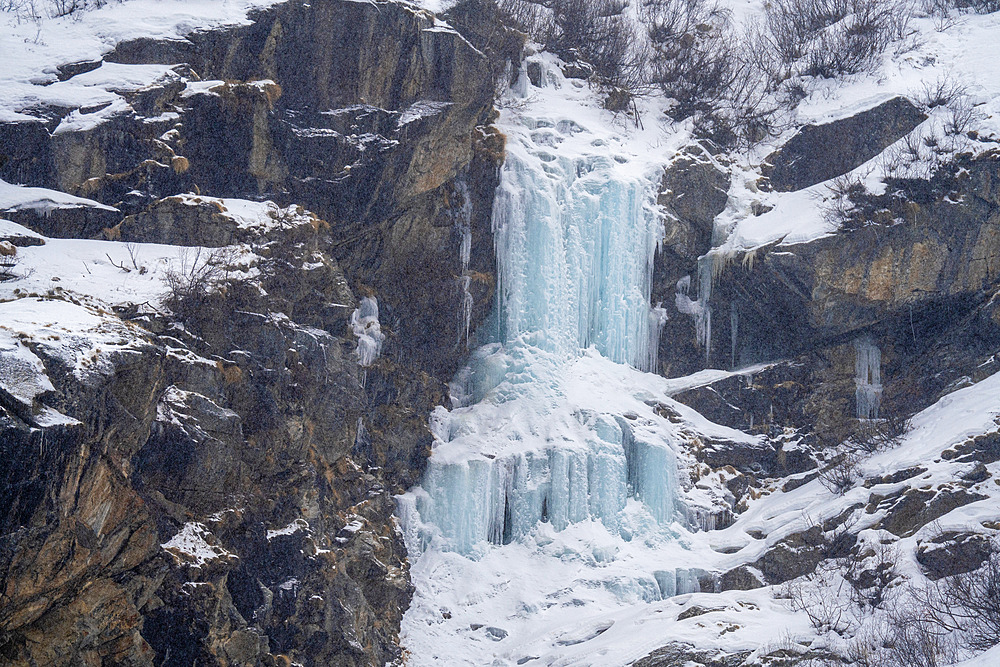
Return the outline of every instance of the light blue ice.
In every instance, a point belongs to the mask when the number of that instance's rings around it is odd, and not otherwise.
[[[630,497],[641,501],[655,521],[666,527],[678,518],[676,457],[670,443],[636,433],[629,419],[618,415],[578,410],[567,424],[548,424],[545,417],[561,403],[560,368],[590,347],[611,361],[654,371],[663,311],[650,306],[651,268],[663,225],[651,203],[655,180],[635,176],[609,156],[566,157],[522,138],[511,141],[494,205],[493,228],[497,260],[496,311],[487,337],[452,383],[453,412],[437,415],[432,425],[438,443],[468,443],[471,453],[465,458],[431,456],[422,485],[401,500],[399,512],[408,543],[418,551],[430,546],[472,555],[489,544],[506,544],[526,537],[543,521],[558,531],[585,520],[598,520],[613,534],[622,529],[623,512]],[[534,411],[532,423],[500,426],[485,422],[498,412],[479,408],[529,400]],[[647,576],[652,598],[692,588],[691,575],[664,570]],[[483,435],[517,444],[510,453],[485,457],[475,446]],[[547,124],[548,132],[579,132],[576,125]]]

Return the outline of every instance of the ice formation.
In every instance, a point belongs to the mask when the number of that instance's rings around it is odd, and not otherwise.
[[[373,297],[363,297],[358,307],[353,312],[351,316],[351,327],[358,340],[357,353],[360,365],[364,367],[370,366],[379,356],[385,337],[380,328],[378,305],[377,300]]]
[[[856,391],[856,415],[858,419],[878,419],[882,391],[881,378],[881,354],[879,349],[870,338],[862,338],[855,341],[856,355],[855,373]]]
[[[460,343],[468,344],[470,337],[470,323],[474,303],[474,299],[470,290],[471,280],[469,273],[469,266],[471,259],[472,236],[471,229],[471,204],[467,187],[463,181],[458,181],[459,194],[462,198],[462,204],[456,216],[456,229],[460,237],[460,256],[461,274],[458,279],[461,296],[461,306],[459,310],[461,319],[459,330]]]
[[[627,172],[607,153],[567,156],[545,148],[560,136],[584,131],[570,119],[552,125],[540,119],[528,125],[542,145],[532,152],[519,145],[510,147],[494,207],[493,221],[497,258],[501,340],[511,341],[526,333],[541,333],[548,348],[569,354],[592,345],[611,361],[628,363],[642,370],[654,365],[660,315],[649,304],[652,261],[660,236],[661,224],[650,205],[650,183]]]
[[[431,417],[434,448],[421,484],[398,497],[398,515],[413,567],[417,596],[403,624],[413,664],[433,664],[433,632],[426,628],[442,615],[435,607],[452,594],[469,597],[459,604],[471,615],[491,596],[490,613],[508,613],[530,628],[531,619],[556,604],[582,605],[581,596],[602,600],[597,604],[636,604],[701,589],[703,576],[684,553],[682,533],[700,524],[680,505],[677,454],[681,428],[657,411],[671,402],[663,378],[642,371],[654,370],[666,310],[650,303],[652,265],[663,227],[653,199],[663,166],[651,163],[644,150],[625,143],[594,117],[567,115],[565,105],[547,104],[527,114],[539,92],[521,69],[512,93],[525,101],[519,112],[503,114],[507,151],[492,215],[497,267],[495,313],[472,338],[479,344],[451,384],[452,409],[438,408]],[[528,601],[543,594],[526,582],[473,594],[468,590],[496,577],[522,576],[529,561],[533,575],[545,571],[545,603]],[[547,94],[573,96],[580,89],[553,67],[543,73]],[[468,266],[468,225],[457,219],[463,274]],[[462,627],[460,614],[448,621]],[[486,664],[476,658],[462,664]]]
[[[425,544],[432,533],[443,537],[445,547],[469,554],[482,542],[501,544],[526,536],[539,522],[548,521],[556,530],[593,517],[614,531],[629,496],[640,499],[658,521],[672,521],[675,466],[670,442],[649,443],[637,438],[624,418],[580,410],[562,414],[551,407],[561,392],[563,366],[589,347],[608,360],[645,370],[654,367],[663,312],[649,303],[652,264],[662,225],[651,203],[652,181],[625,168],[604,149],[568,154],[552,149],[564,139],[587,131],[572,120],[524,119],[521,141],[511,141],[492,213],[497,263],[497,309],[492,336],[496,342],[477,351],[456,392],[471,406],[438,416],[435,433],[438,444],[422,486],[413,496],[421,523],[433,527],[420,538]],[[519,413],[516,422],[496,424],[491,416],[504,403]],[[462,264],[467,267],[466,235],[462,236]]]

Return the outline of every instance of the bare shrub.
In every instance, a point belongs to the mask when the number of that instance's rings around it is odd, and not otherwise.
[[[965,135],[972,127],[976,120],[980,119],[980,114],[973,101],[968,95],[956,95],[948,105],[949,115],[945,123],[945,131],[947,135],[954,136]]]
[[[771,43],[779,57],[785,64],[791,64],[805,55],[812,38],[825,28],[844,18],[848,12],[845,0],[774,0],[765,5],[765,20],[770,33]]]
[[[693,117],[695,130],[698,135],[726,147],[740,146],[747,147],[777,134],[775,119],[778,105],[770,98],[772,75],[776,62],[766,40],[760,38],[760,23],[750,21],[742,34],[734,31],[729,11],[713,0],[645,0],[640,7],[640,18],[645,28],[649,54],[649,82],[676,102],[669,112],[675,119]]]
[[[791,609],[805,613],[812,627],[821,633],[832,632],[843,634],[851,630],[855,623],[849,601],[842,596],[845,581],[836,571],[836,567],[822,564],[814,573],[801,578],[787,582],[782,586],[781,597],[788,598]]]
[[[193,249],[185,249],[180,253],[178,266],[165,272],[164,280],[167,290],[164,302],[178,318],[184,321],[191,321],[201,318],[210,307],[213,297],[222,291],[237,260],[237,251],[232,248],[220,248],[209,251],[201,247]]]
[[[497,5],[507,24],[512,26],[528,35],[534,39],[541,41],[544,35],[548,34],[553,30],[552,19],[549,12],[540,4],[526,0],[498,0]]]
[[[87,9],[96,9],[109,4],[109,0],[0,0],[0,10],[12,14],[18,21],[29,20],[38,21],[44,18],[54,18],[74,14]]]
[[[860,547],[859,552],[845,559],[844,579],[851,585],[852,600],[861,610],[881,608],[891,598],[891,587],[900,577],[899,553],[894,545],[879,543],[867,549]]]
[[[928,4],[925,8],[928,13],[937,18],[944,19],[945,23],[944,28],[952,23],[948,19],[948,15],[952,10],[969,11],[980,14],[988,14],[1000,11],[1000,0],[928,0]]]
[[[865,667],[941,667],[957,662],[964,652],[986,650],[1000,643],[1000,552],[995,554],[978,570],[954,576],[931,585],[909,587],[908,594],[897,596],[879,624],[872,624],[852,641],[845,657],[852,663]]]
[[[1000,11],[1000,0],[964,0],[960,6],[968,8],[977,13],[984,14],[992,13]]]
[[[16,254],[7,255],[0,252],[0,282],[3,282],[17,279],[19,277],[15,270],[18,262]],[[3,247],[0,247],[0,251],[2,251]]]
[[[715,100],[713,109],[701,119],[702,131],[719,145],[748,148],[781,132],[778,123],[779,102],[774,98],[766,63],[758,56],[752,44],[753,36],[748,31],[736,49],[729,64],[730,74],[725,93]]]
[[[827,78],[860,73],[871,70],[877,65],[878,58],[890,43],[903,37],[906,33],[912,11],[908,4],[902,0],[775,0],[765,5],[765,18],[772,46],[784,64],[797,67],[800,74]]]
[[[986,650],[1000,643],[1000,552],[994,552],[980,568],[942,580],[923,597],[928,619],[946,630],[958,631],[961,635],[962,644],[974,650]]]
[[[679,103],[675,114],[684,118],[697,110],[707,110],[724,95],[733,78],[736,67],[729,13],[713,0],[645,0],[641,8],[640,17],[645,27],[650,51],[650,81]]]
[[[957,143],[952,139],[940,137],[934,131],[926,134],[916,131],[909,134],[898,143],[884,152],[881,158],[884,175],[888,177],[915,180],[929,181],[952,160]]]
[[[896,446],[899,442],[912,427],[911,420],[905,416],[893,415],[886,418],[878,419],[860,420],[854,433],[851,438],[851,443],[860,450],[870,453],[882,451]]]
[[[847,451],[839,454],[819,472],[819,481],[828,490],[838,495],[843,495],[853,487],[860,477],[859,468],[861,458],[859,454],[853,451]]]
[[[638,89],[644,81],[646,69],[642,50],[638,46],[640,41],[633,28],[632,23],[625,14],[627,3],[622,0],[558,0],[552,5],[553,17],[550,33],[545,38],[546,45],[563,58],[569,60],[582,60],[593,68],[598,83],[629,90]]]
[[[861,174],[844,174],[832,180],[827,186],[828,196],[824,198],[821,206],[825,219],[831,223],[839,225],[845,222],[848,218],[857,201],[868,192]]]
[[[896,667],[939,667],[954,663],[958,657],[954,641],[933,620],[926,617],[920,608],[910,603],[904,603],[889,614],[887,626],[881,642],[883,647],[884,663]]]
[[[940,76],[933,81],[924,81],[920,90],[915,95],[915,100],[922,106],[927,109],[951,105],[957,98],[968,96],[968,87],[953,76]]]

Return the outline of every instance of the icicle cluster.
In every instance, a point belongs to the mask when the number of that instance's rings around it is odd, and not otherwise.
[[[377,300],[373,297],[363,297],[357,309],[351,314],[351,325],[353,332],[358,339],[357,350],[360,365],[364,367],[370,366],[378,357],[386,336],[381,331],[379,320],[379,313]]]
[[[878,419],[882,391],[881,378],[881,354],[879,349],[870,338],[863,338],[855,341],[856,355],[855,373],[856,391],[856,415],[858,419]]]
[[[648,182],[619,172],[617,163],[609,156],[595,155],[569,158],[547,153],[530,154],[514,149],[509,152],[494,205],[493,220],[498,268],[498,283],[500,340],[510,341],[527,332],[542,332],[551,348],[569,354],[594,345],[608,359],[648,371],[654,365],[662,317],[649,306],[653,258],[660,236],[660,222],[648,206]],[[575,132],[569,120],[563,132]]]
[[[569,524],[591,519],[599,520],[611,531],[619,530],[620,514],[630,496],[641,501],[657,521],[668,523],[674,516],[677,479],[674,452],[667,444],[648,442],[636,438],[625,420],[587,412],[576,417],[591,437],[581,443],[563,443],[538,451],[524,451],[502,458],[477,457],[458,462],[438,463],[432,458],[420,491],[400,502],[410,503],[422,522],[437,528],[433,531],[412,535],[421,552],[436,533],[446,539],[451,550],[471,554],[479,543],[505,544],[525,536],[541,521],[549,521],[556,530],[565,529]]]

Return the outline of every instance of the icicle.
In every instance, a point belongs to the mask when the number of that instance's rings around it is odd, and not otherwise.
[[[351,324],[353,332],[358,340],[356,351],[361,367],[369,367],[378,357],[386,336],[381,331],[377,299],[373,297],[363,297],[357,309],[351,314]],[[366,372],[362,377],[362,386],[365,386]]]
[[[470,290],[471,282],[471,277],[468,272],[471,256],[472,237],[471,226],[471,218],[472,208],[467,186],[464,181],[459,180],[456,184],[457,195],[462,203],[455,215],[455,226],[460,237],[459,248],[459,256],[461,272],[457,279],[459,288],[461,302],[458,310],[460,319],[459,326],[459,343],[464,343],[467,347],[469,342],[471,317],[474,305],[474,299]]]
[[[711,311],[708,301],[711,289],[711,267],[709,263],[707,271],[703,269],[704,263],[699,259],[698,285],[699,289],[698,299],[692,299],[689,295],[691,284],[691,276],[685,276],[676,284],[675,306],[679,312],[692,316],[694,320],[697,342],[705,351],[706,363],[708,363],[710,352],[711,330]]]
[[[351,453],[366,464],[374,462],[374,452],[370,438],[366,428],[364,425],[362,417],[357,418],[355,442]]]
[[[463,342],[468,347],[470,335],[470,327],[472,312],[474,305],[474,299],[470,291],[471,277],[467,275],[463,275],[458,278],[461,294],[461,306],[460,310],[461,324],[459,331],[459,343]]]
[[[856,355],[855,373],[856,391],[856,415],[858,419],[878,419],[882,391],[881,378],[881,355],[879,349],[870,338],[865,337],[855,341]]]
[[[526,62],[523,62],[518,70],[516,79],[511,87],[515,95],[523,99],[524,98],[528,97],[529,93],[530,80],[527,73]]]

